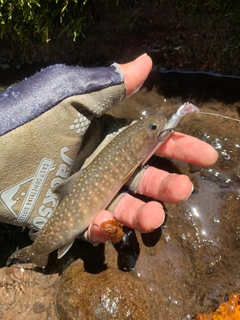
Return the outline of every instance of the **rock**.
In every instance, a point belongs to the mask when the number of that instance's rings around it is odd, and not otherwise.
[[[35,320],[56,320],[58,319],[54,309],[52,306],[54,303],[54,299],[58,278],[58,274],[53,274],[49,275],[30,269],[28,264],[24,265],[14,265],[0,269],[0,319],[5,320],[14,319],[16,318],[20,320],[30,319]]]
[[[61,277],[60,286],[57,295],[57,308],[60,319],[70,320],[77,319],[99,319],[103,320],[118,319],[149,319],[149,312],[148,293],[145,287],[145,281],[133,274],[122,272],[116,269],[108,269],[100,273],[92,274],[85,272],[82,261],[78,259],[66,269]]]

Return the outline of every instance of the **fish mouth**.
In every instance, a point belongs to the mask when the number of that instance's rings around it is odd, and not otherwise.
[[[165,129],[159,133],[158,138],[159,141],[162,142],[160,141],[165,141],[174,130],[174,128],[169,128]]]

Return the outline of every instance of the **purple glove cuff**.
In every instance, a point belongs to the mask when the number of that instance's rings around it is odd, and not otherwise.
[[[34,119],[53,107],[60,102],[68,97],[101,90],[108,87],[120,84],[125,81],[118,65],[114,63],[111,67],[90,68],[86,68],[75,66],[68,66],[59,64],[47,67],[34,75],[8,88],[7,90],[0,93],[0,136]]]

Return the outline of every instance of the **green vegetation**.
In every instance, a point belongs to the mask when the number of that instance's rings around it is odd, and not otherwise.
[[[26,43],[33,40],[40,40],[43,42],[48,42],[52,36],[56,37],[65,34],[69,37],[72,37],[73,41],[80,35],[84,36],[84,33],[89,25],[99,18],[99,16],[114,9],[116,10],[120,2],[125,4],[129,2],[124,0],[96,0],[98,1],[90,0],[0,0],[0,39],[9,39]],[[130,3],[135,1],[131,0]]]
[[[192,1],[186,0],[178,0],[176,1],[178,9],[179,9],[189,16],[193,16],[197,19],[201,19],[201,21],[204,21],[203,17],[207,15],[211,15],[212,19],[218,23],[224,22],[224,19],[230,19],[232,22],[232,27],[230,31],[229,29],[229,33],[233,38],[235,43],[234,46],[236,48],[240,48],[240,0],[190,0]]]
[[[231,17],[234,21],[239,22],[240,22],[240,1],[232,0],[193,0],[190,1],[186,0],[178,0],[178,7],[182,9],[183,11],[189,15],[199,15],[207,13],[214,14],[219,18],[227,17],[227,16]]]
[[[137,14],[139,4],[152,2],[156,4],[159,2],[168,1],[170,0],[72,0],[0,0],[0,39],[6,39],[23,43],[35,42],[47,42],[62,35],[72,38],[73,42],[78,37],[84,35],[88,27],[92,24],[96,24],[102,19],[107,19],[109,13],[114,12],[118,14],[133,8]],[[202,15],[210,15],[217,20],[225,18],[233,20],[233,29],[230,34],[235,34],[237,46],[240,45],[240,0],[173,0],[179,10],[190,16],[199,17],[202,19]],[[123,20],[125,14],[123,13]]]

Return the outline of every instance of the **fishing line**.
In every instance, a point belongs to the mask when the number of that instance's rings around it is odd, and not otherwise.
[[[237,119],[232,117],[226,116],[219,114],[208,112],[199,111],[198,114],[202,114],[214,116],[220,117],[230,120],[235,121],[240,123],[240,119]]]

